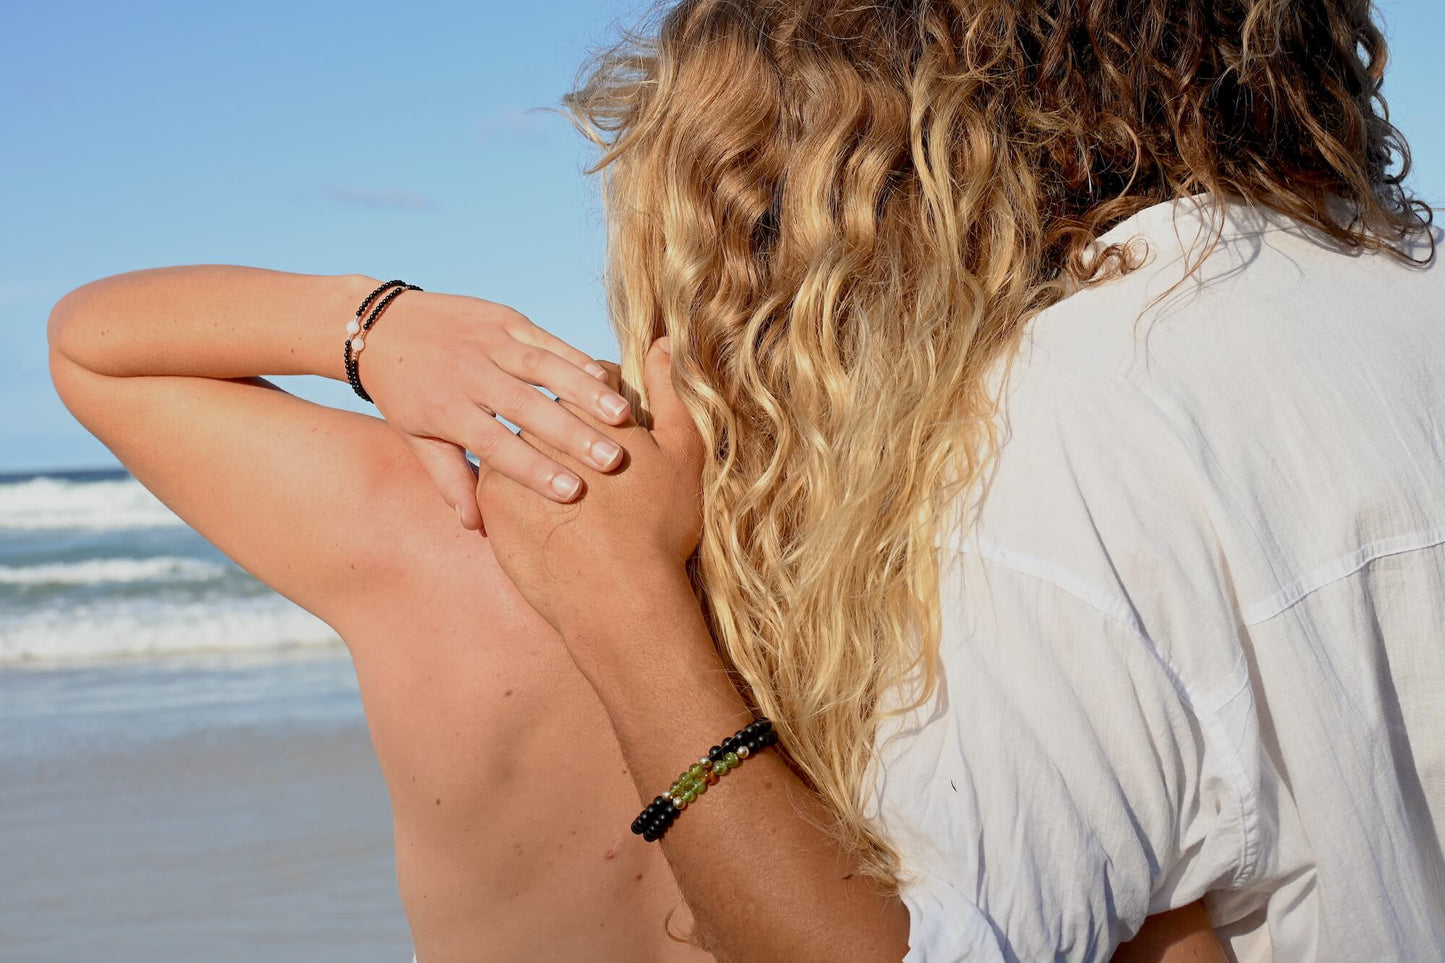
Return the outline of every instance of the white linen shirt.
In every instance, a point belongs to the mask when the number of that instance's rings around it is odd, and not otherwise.
[[[1203,242],[1207,218],[1188,200],[1147,208],[1101,240],[1147,239],[1150,261],[1126,277],[1075,293],[1035,318],[1008,378],[1000,456],[975,520],[942,534],[943,678],[934,701],[879,728],[877,780],[862,797],[878,827],[900,847],[911,923],[909,962],[1105,960],[1152,915],[1202,898],[1234,960],[1445,960],[1445,298],[1445,269],[1410,267],[1382,253],[1351,254],[1277,213],[1227,204],[1224,235],[1199,274],[1170,292]]]

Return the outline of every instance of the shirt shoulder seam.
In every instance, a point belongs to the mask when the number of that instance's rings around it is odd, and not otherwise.
[[[1241,621],[1250,626],[1261,624],[1279,616],[1310,595],[1355,574],[1375,560],[1392,555],[1425,550],[1445,544],[1445,524],[1377,539],[1359,547],[1354,551],[1296,577],[1269,595],[1243,607]]]

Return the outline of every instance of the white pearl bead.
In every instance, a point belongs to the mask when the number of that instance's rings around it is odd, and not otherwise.
[[[354,354],[360,354],[364,349],[366,344],[364,338],[356,337],[351,340],[352,350]]]
[[[356,336],[361,330],[361,323],[357,320],[353,319],[347,326],[346,329],[348,336]]]

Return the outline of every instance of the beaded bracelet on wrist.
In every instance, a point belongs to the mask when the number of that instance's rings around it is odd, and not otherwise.
[[[777,736],[769,719],[759,718],[710,749],[705,756],[678,777],[665,793],[655,798],[632,823],[632,832],[651,842],[661,838],[679,814],[727,773],[736,768],[752,754],[777,742]]]
[[[385,309],[398,295],[407,290],[423,290],[419,287],[397,279],[382,284],[369,294],[357,309],[354,319],[347,324],[347,339],[344,345],[344,364],[348,381],[357,395],[367,402],[373,401],[361,384],[358,361],[359,356],[366,346],[365,336]],[[392,289],[378,302],[364,322],[360,319],[376,298],[388,289]]]

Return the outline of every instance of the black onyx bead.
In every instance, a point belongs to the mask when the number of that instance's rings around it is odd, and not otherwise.
[[[644,832],[645,826],[639,821],[634,821],[631,827],[631,832],[635,835],[640,835]]]
[[[670,806],[670,798],[666,795],[658,795],[653,801],[652,805],[659,808]]]
[[[660,833],[650,829],[642,834],[644,840],[651,842],[655,841],[660,838]]]
[[[714,762],[716,762],[726,755],[726,750],[721,746],[712,746],[708,752],[708,758]]]

